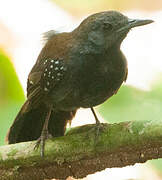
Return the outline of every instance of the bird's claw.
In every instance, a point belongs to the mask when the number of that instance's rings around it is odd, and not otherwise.
[[[42,133],[40,137],[38,138],[36,143],[34,149],[38,149],[40,145],[40,151],[41,157],[44,157],[45,141],[49,138],[48,131],[44,130],[46,131],[42,131]]]
[[[99,123],[94,124],[93,126],[88,132],[86,136],[87,139],[87,136],[91,136],[92,133],[94,136],[93,135],[94,139],[94,144],[96,145],[98,141],[100,133],[101,132],[102,132],[104,128],[104,124],[99,122]]]
[[[104,125],[102,123],[98,122],[97,122],[94,128],[95,128],[95,144],[97,144],[100,132],[103,131]]]

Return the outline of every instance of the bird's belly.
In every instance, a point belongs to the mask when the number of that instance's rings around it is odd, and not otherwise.
[[[84,86],[88,87],[86,89],[86,91],[83,90],[80,97],[80,107],[82,107],[86,108],[95,106],[100,104],[107,100],[109,98],[117,92],[120,87],[122,83],[124,78],[106,78],[108,79],[103,78],[103,79],[96,80],[92,82],[88,82],[90,83]]]
[[[127,65],[125,57],[123,56],[121,52],[120,53],[116,53],[113,57],[109,58],[106,58],[105,61],[101,62],[98,59],[98,65],[97,62],[95,67],[95,65],[92,67],[90,72],[86,71],[87,73],[80,83],[80,107],[82,107],[86,108],[95,106],[101,104],[113,95],[116,94],[122,83],[126,80],[127,72]]]

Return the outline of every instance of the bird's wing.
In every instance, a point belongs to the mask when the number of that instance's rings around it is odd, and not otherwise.
[[[31,107],[31,105],[37,107],[42,101],[44,97],[48,95],[51,91],[52,90],[65,78],[65,75],[67,70],[67,66],[62,59],[47,58],[49,59],[39,61],[39,63],[36,63],[28,77],[27,90],[27,96]]]

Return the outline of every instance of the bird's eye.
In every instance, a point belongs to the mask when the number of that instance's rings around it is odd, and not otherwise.
[[[103,23],[103,29],[111,31],[113,28],[113,26],[109,23]]]

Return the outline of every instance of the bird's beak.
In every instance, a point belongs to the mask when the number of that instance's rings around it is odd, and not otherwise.
[[[134,19],[129,19],[128,22],[128,27],[131,28],[135,27],[140,26],[146,25],[154,22],[153,20],[148,20]]]
[[[123,27],[119,29],[118,30],[117,32],[127,31],[128,30],[135,27],[140,26],[146,25],[155,22],[152,20],[148,20],[134,19],[128,19],[128,23]]]

